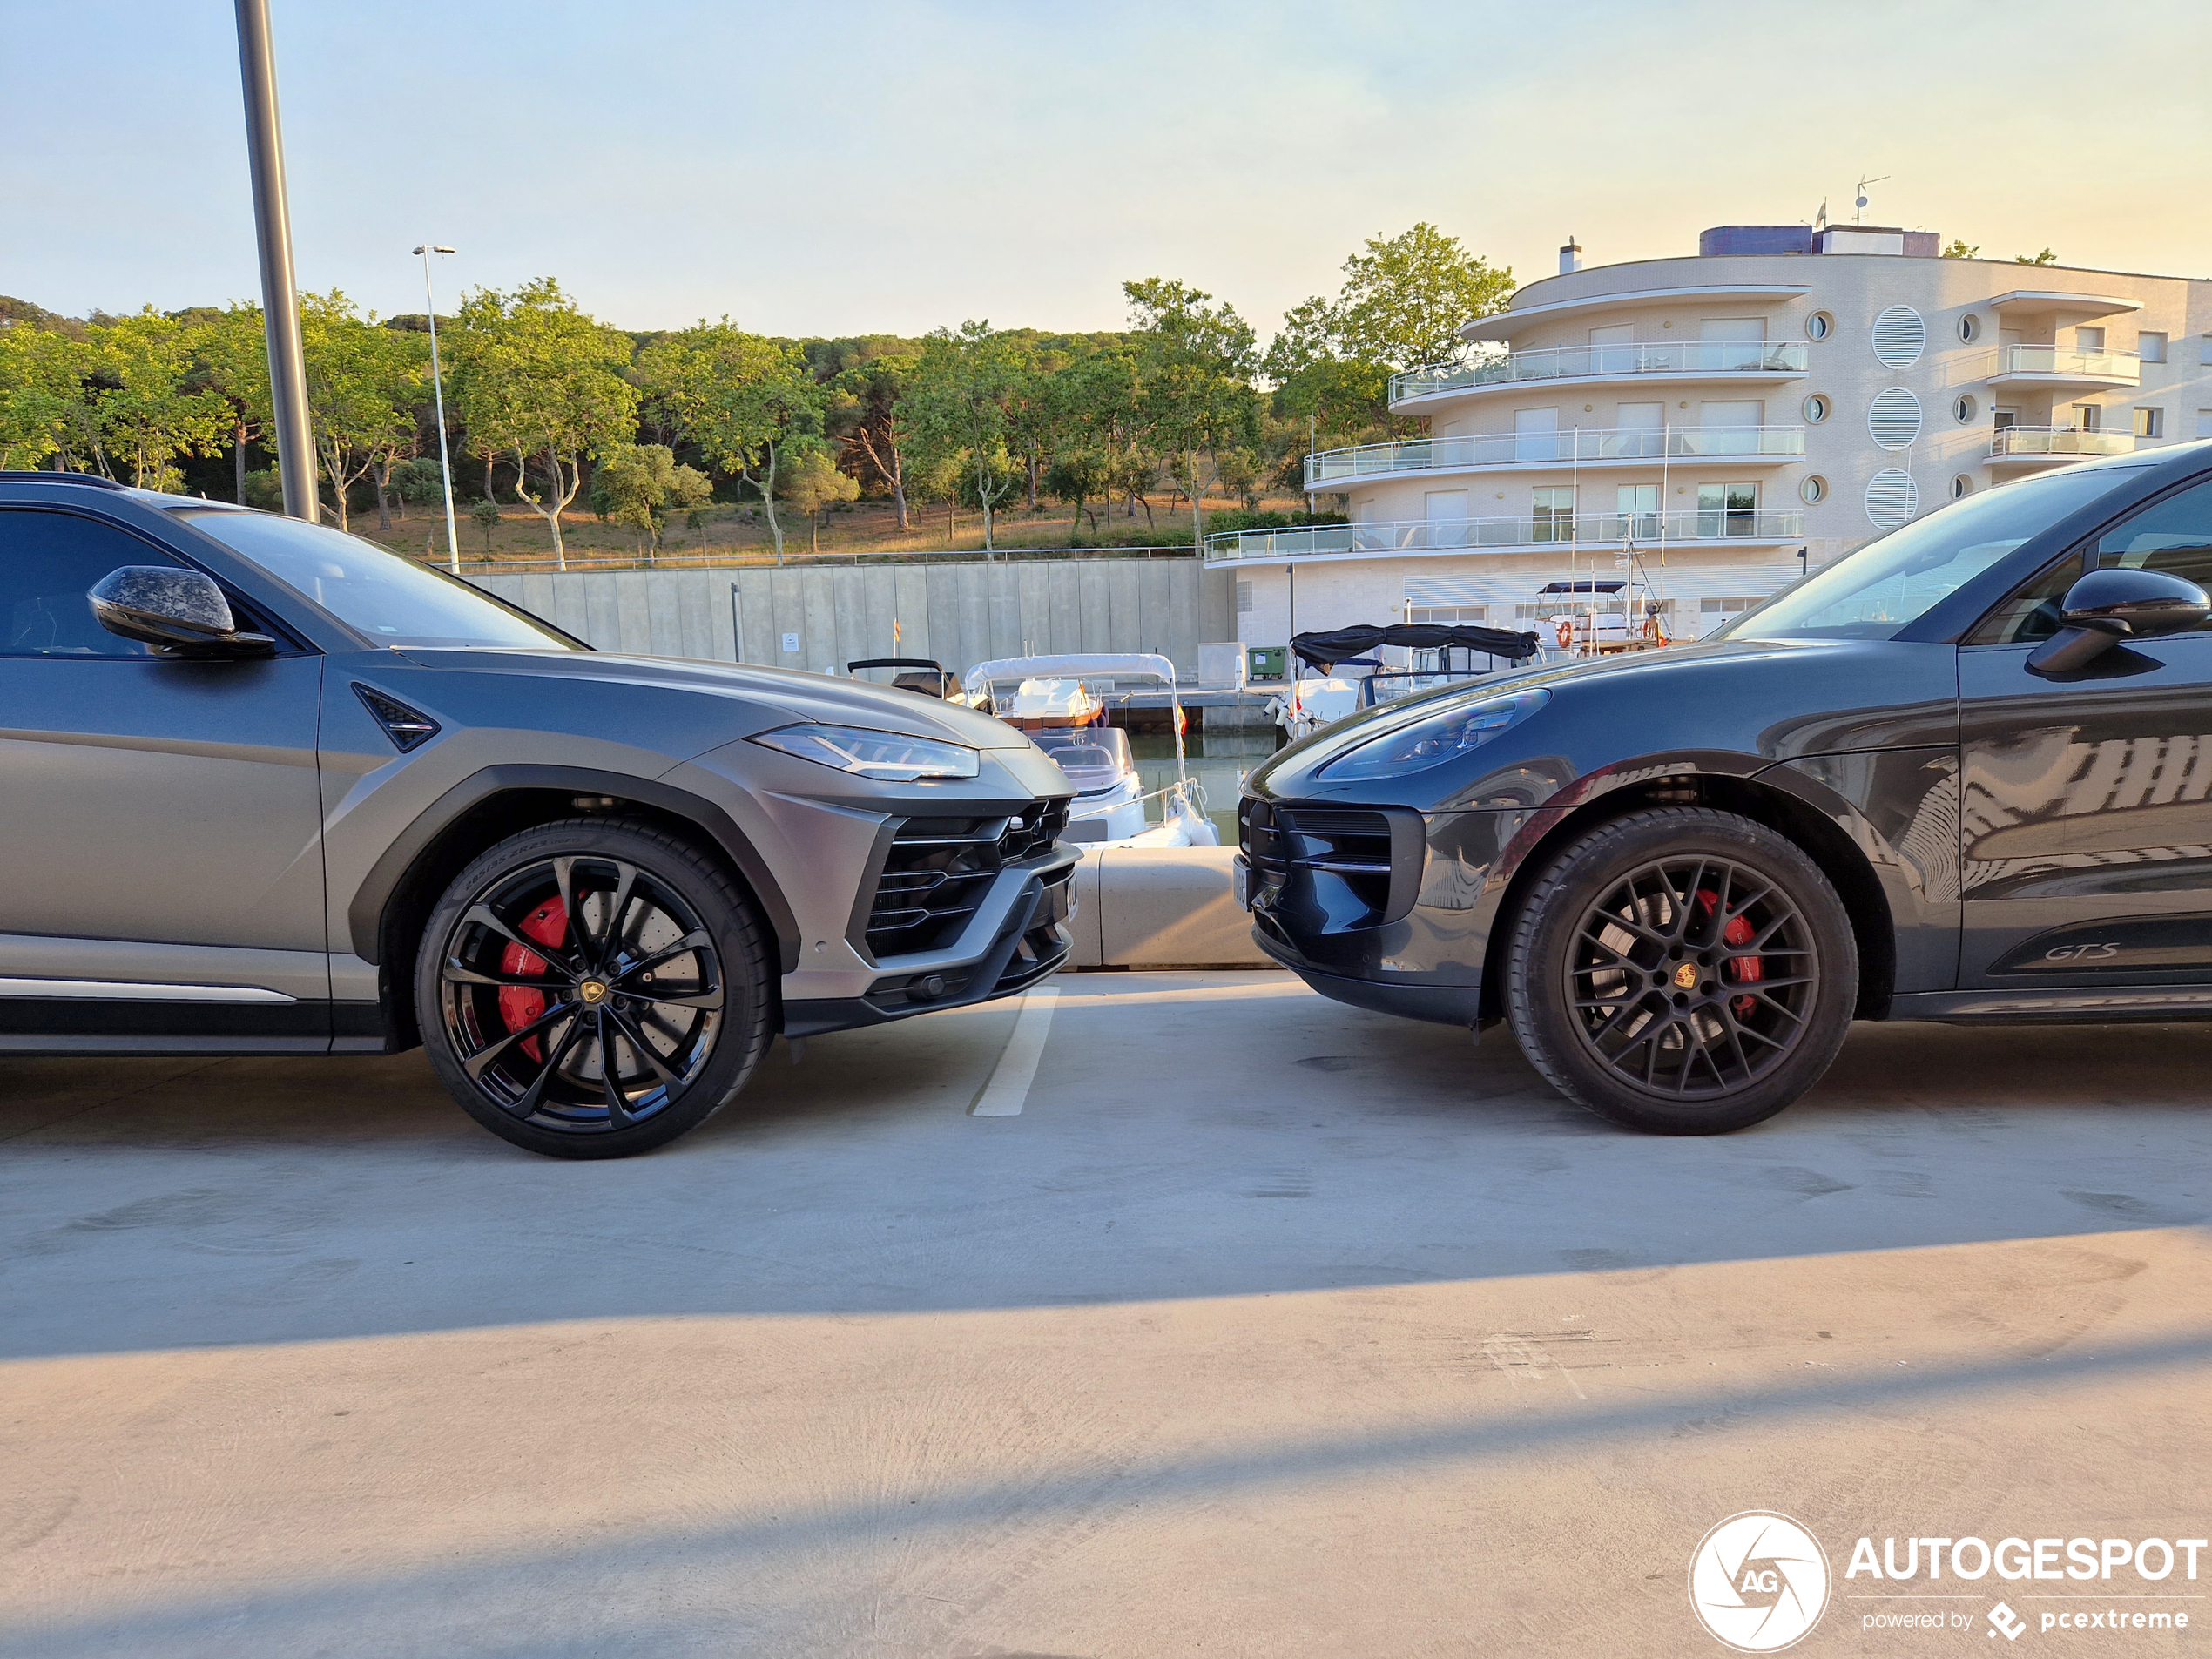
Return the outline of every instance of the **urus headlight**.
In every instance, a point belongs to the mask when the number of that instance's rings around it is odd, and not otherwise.
[[[750,741],[835,770],[883,781],[973,779],[980,772],[979,752],[960,745],[874,730],[817,724],[799,724],[755,735]]]
[[[1532,689],[1437,714],[1386,731],[1325,763],[1314,774],[1318,780],[1342,781],[1393,777],[1437,766],[1475,749],[1536,712],[1549,700],[1548,690]]]

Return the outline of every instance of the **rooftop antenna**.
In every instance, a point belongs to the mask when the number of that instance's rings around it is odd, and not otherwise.
[[[1827,199],[1824,198],[1814,220],[1814,228],[1818,229],[1825,227],[1828,221],[1828,212]]]
[[[1870,203],[1865,192],[1870,184],[1887,181],[1891,176],[1885,175],[1871,179],[1864,177],[1858,183],[1858,192],[1855,199],[1853,223],[1855,226],[1859,224],[1863,212]]]

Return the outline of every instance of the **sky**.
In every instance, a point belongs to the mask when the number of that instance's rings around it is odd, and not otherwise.
[[[1123,279],[1175,276],[1231,301],[1267,336],[1287,306],[1338,287],[1341,261],[1365,240],[1428,219],[1525,281],[1551,273],[1569,234],[1593,264],[1692,253],[1703,226],[1850,218],[1856,180],[1875,175],[1866,220],[1961,236],[1998,259],[2053,246],[2066,265],[2212,275],[2212,3],[2134,0],[2088,15],[2073,3],[1852,0],[1751,5],[1736,0],[1206,3],[860,0],[813,5],[544,0],[271,0],[300,281],[388,314],[422,309],[417,242],[455,245],[438,270],[442,312],[458,291],[554,275],[596,316],[638,330],[724,315],[769,334],[914,334],[969,319],[1065,331],[1122,327]],[[214,0],[0,0],[0,290],[70,314],[259,298],[233,9]]]

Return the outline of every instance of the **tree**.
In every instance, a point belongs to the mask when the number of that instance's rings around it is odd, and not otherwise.
[[[496,502],[488,496],[476,502],[470,511],[470,517],[483,529],[486,560],[492,556],[492,535],[501,522],[502,513]]]
[[[71,468],[83,465],[77,457],[98,441],[85,386],[94,368],[91,346],[56,331],[18,321],[0,329],[0,469],[33,469],[57,455]]]
[[[631,529],[649,541],[651,555],[657,556],[670,507],[694,507],[711,495],[711,481],[696,469],[678,463],[670,448],[657,444],[621,446],[606,451],[595,467],[590,493],[592,508],[607,520]]]
[[[2056,261],[2056,255],[2051,248],[2047,246],[2033,257],[2024,255],[2015,256],[2014,263],[2037,266],[2054,265]]]
[[[819,429],[823,400],[798,346],[742,331],[725,317],[715,325],[702,320],[691,328],[653,341],[638,356],[637,374],[648,406],[661,415],[715,466],[753,486],[762,496],[779,564],[784,561],[784,538],[776,510],[779,466],[784,445],[792,437],[811,435]]]
[[[388,492],[391,467],[412,450],[418,428],[417,404],[426,382],[427,338],[381,326],[373,312],[364,320],[341,291],[327,293],[302,295],[301,312],[308,416],[320,472],[331,487],[338,527],[350,529],[348,492],[354,484],[374,477],[380,529],[391,529]]]
[[[828,409],[833,430],[855,463],[856,476],[871,474],[892,496],[900,531],[910,529],[903,455],[912,438],[910,414],[906,400],[916,358],[910,353],[888,353],[841,370],[832,383]]]
[[[197,355],[202,378],[209,389],[223,397],[228,407],[233,450],[234,500],[245,505],[247,443],[266,439],[272,407],[265,322],[260,306],[239,301],[216,315],[200,332]]]
[[[908,400],[916,446],[937,466],[957,458],[962,470],[963,493],[981,509],[986,553],[995,549],[995,508],[1019,482],[1023,469],[1009,452],[1010,410],[1022,368],[1016,346],[983,321],[968,320],[956,331],[941,327],[925,339],[914,370]]]
[[[1334,300],[1315,295],[1288,311],[1262,367],[1279,388],[1277,401],[1281,413],[1341,428],[1386,420],[1387,382],[1391,373],[1460,358],[1465,347],[1459,333],[1470,321],[1503,311],[1514,287],[1510,267],[1494,267],[1432,225],[1421,222],[1393,239],[1372,238],[1344,263],[1345,282]]]
[[[1104,500],[1112,482],[1112,471],[1108,456],[1102,448],[1081,446],[1059,448],[1043,475],[1042,485],[1047,494],[1071,509],[1070,544],[1079,543],[1081,526],[1086,503],[1093,499]],[[1092,515],[1093,529],[1098,529],[1096,513]]]
[[[452,407],[467,432],[470,450],[489,461],[495,454],[512,454],[516,469],[516,493],[547,522],[558,569],[566,570],[561,517],[582,488],[583,459],[635,435],[638,393],[624,375],[636,350],[630,336],[595,322],[549,278],[527,284],[510,295],[480,289],[463,300],[453,336]],[[532,467],[542,482],[542,494],[529,489]]]
[[[187,385],[199,330],[158,314],[149,305],[140,314],[87,329],[94,388],[91,396],[101,469],[112,477],[111,462],[126,467],[135,487],[172,489],[182,482],[173,461],[183,453],[214,454],[228,425],[228,408],[220,395]]]
[[[795,509],[810,516],[810,551],[819,554],[819,520],[821,510],[833,503],[857,500],[860,491],[859,481],[839,469],[828,448],[818,439],[793,449],[787,462],[786,498]]]
[[[1973,259],[1978,256],[1979,252],[1979,245],[1968,245],[1961,239],[1954,239],[1942,249],[1940,257],[1950,259]]]
[[[1211,295],[1178,281],[1153,278],[1123,284],[1137,341],[1138,405],[1142,418],[1158,448],[1174,457],[1192,500],[1194,545],[1203,545],[1203,495],[1222,450],[1257,442],[1258,407],[1251,379],[1255,362],[1254,333],[1226,301],[1210,305]]]

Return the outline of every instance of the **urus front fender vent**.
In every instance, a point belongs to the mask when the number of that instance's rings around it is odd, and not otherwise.
[[[436,737],[442,727],[435,719],[388,696],[358,682],[351,687],[399,751],[408,753]]]

